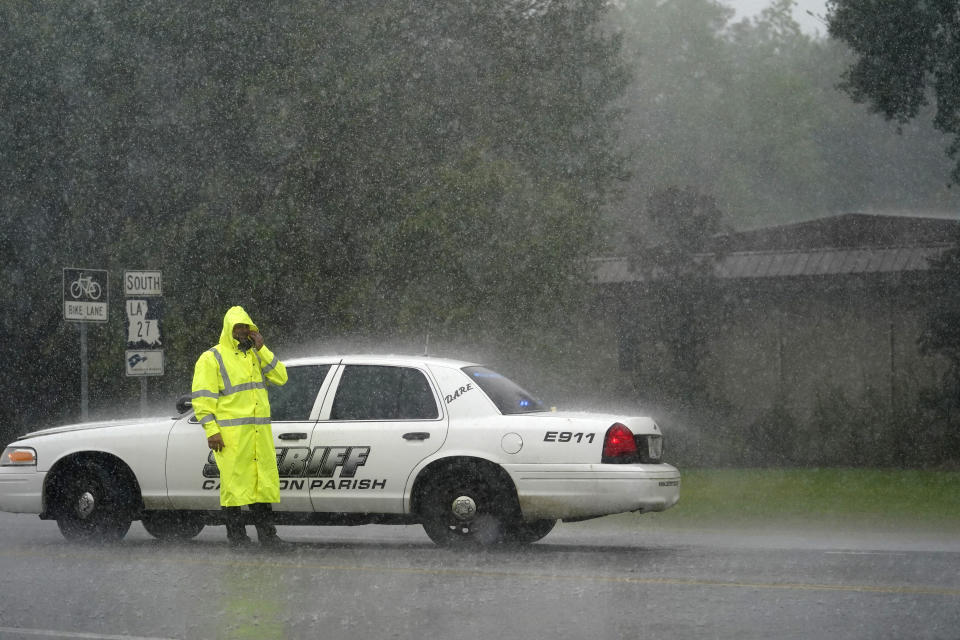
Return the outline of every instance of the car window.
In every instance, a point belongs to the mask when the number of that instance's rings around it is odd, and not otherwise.
[[[331,420],[389,420],[434,419],[439,416],[439,411],[428,381],[420,370],[404,367],[361,365],[348,365],[344,371],[339,384],[331,412]]]
[[[511,380],[491,370],[481,367],[473,366],[463,368],[463,370],[495,404],[502,414],[506,415],[546,411],[546,407],[538,400]]]
[[[283,386],[268,385],[268,389],[272,421],[303,421],[308,420],[319,390],[329,370],[332,365],[312,365],[308,366],[287,367],[288,380]]]

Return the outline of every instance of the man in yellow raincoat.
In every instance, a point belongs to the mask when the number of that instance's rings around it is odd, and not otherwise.
[[[225,315],[219,342],[200,356],[195,366],[192,390],[192,403],[197,419],[204,428],[209,448],[213,450],[220,475],[220,500],[226,526],[228,539],[232,546],[246,546],[254,544],[246,533],[241,507],[248,504],[261,546],[281,547],[287,544],[280,539],[270,521],[271,503],[279,503],[279,478],[272,432],[267,385],[283,385],[288,380],[284,364],[265,345],[256,325],[241,306],[233,306]]]

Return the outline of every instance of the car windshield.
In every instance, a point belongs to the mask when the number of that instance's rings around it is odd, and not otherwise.
[[[495,404],[503,415],[517,414],[546,411],[546,407],[529,393],[509,379],[487,368],[477,366],[463,367],[463,370]]]

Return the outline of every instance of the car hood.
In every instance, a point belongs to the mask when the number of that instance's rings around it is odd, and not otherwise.
[[[151,423],[165,421],[169,421],[170,418],[155,417],[153,418],[131,419],[118,419],[103,421],[91,422],[60,426],[43,429],[22,435],[18,440],[23,440],[43,436],[65,433],[69,432],[111,428],[136,425],[145,425]]]

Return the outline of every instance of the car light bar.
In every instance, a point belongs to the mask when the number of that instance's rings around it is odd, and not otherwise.
[[[35,450],[31,448],[19,447],[7,447],[0,458],[0,466],[35,466],[37,463]]]

